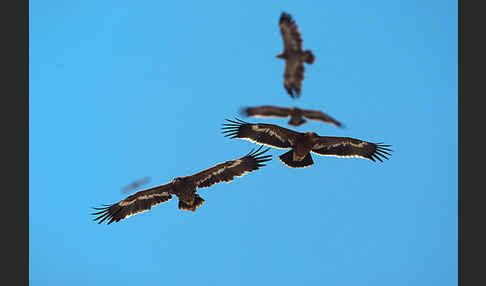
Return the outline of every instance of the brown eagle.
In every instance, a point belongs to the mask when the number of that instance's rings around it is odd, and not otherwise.
[[[128,193],[150,182],[152,178],[148,177],[144,177],[144,178],[134,181],[127,185],[122,188],[122,193]]]
[[[289,108],[266,105],[267,106],[251,107],[246,107],[241,109],[240,112],[243,115],[249,117],[279,117],[284,118],[290,116],[290,121],[287,123],[294,126],[298,126],[303,124],[307,121],[302,117],[305,117],[309,119],[323,122],[333,124],[339,127],[342,127],[342,124],[330,116],[320,111],[316,110],[301,109],[296,107]]]
[[[178,177],[167,184],[140,191],[115,204],[109,205],[105,205],[100,208],[93,208],[99,212],[92,213],[100,223],[106,220],[108,224],[119,221],[139,213],[150,210],[154,206],[169,201],[175,194],[179,199],[178,208],[182,210],[194,211],[203,204],[205,200],[200,197],[196,192],[196,188],[206,188],[220,182],[228,182],[233,181],[235,176],[240,177],[246,173],[254,171],[266,165],[262,163],[271,160],[271,155],[262,155],[270,149],[269,147],[261,152],[262,146],[256,150],[251,150],[247,155],[235,160],[225,162],[190,176]]]
[[[314,61],[315,57],[311,50],[303,50],[302,45],[302,39],[297,26],[291,15],[284,12],[282,12],[279,21],[279,28],[284,44],[284,48],[282,53],[275,56],[278,58],[285,59],[284,86],[289,95],[293,98],[300,97],[301,89],[305,71],[304,62],[311,65]]]
[[[265,124],[261,123],[253,124],[235,118],[235,120],[230,120],[226,119],[228,123],[223,124],[223,132],[226,137],[243,139],[281,149],[292,149],[278,158],[288,167],[297,168],[307,167],[314,164],[310,152],[323,156],[350,157],[360,157],[373,161],[378,160],[383,163],[382,158],[388,159],[387,155],[392,155],[386,151],[393,151],[388,148],[392,145],[382,145],[382,143],[372,143],[348,137],[340,137],[320,136],[313,132],[302,133],[271,124]]]

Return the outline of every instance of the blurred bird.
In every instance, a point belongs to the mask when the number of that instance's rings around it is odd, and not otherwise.
[[[340,127],[344,126],[339,122],[330,116],[320,111],[316,110],[302,109],[295,107],[290,108],[265,105],[266,106],[250,107],[245,107],[240,110],[240,114],[247,117],[277,117],[284,118],[290,116],[290,121],[287,123],[294,126],[299,126],[307,122],[303,117],[313,120],[329,123]]]
[[[291,15],[284,12],[282,12],[279,21],[279,28],[283,40],[284,46],[283,52],[275,57],[285,60],[284,83],[284,87],[289,95],[293,98],[300,97],[302,85],[305,70],[304,65],[304,61],[308,64],[313,64],[315,60],[315,56],[311,50],[303,50],[302,45],[302,40],[301,35],[297,26]]]

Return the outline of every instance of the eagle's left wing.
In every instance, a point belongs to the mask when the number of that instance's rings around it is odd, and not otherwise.
[[[264,162],[271,160],[271,155],[262,155],[270,149],[269,147],[261,152],[262,146],[256,150],[252,150],[244,156],[238,159],[225,162],[190,176],[197,187],[202,188],[209,187],[220,182],[228,182],[233,181],[235,176],[240,177],[249,172],[255,171],[261,167],[265,166]]]
[[[305,69],[303,60],[293,57],[285,61],[284,82],[284,87],[288,93],[292,98],[300,96]],[[293,94],[293,91],[295,91],[296,95]]]
[[[320,111],[314,110],[303,110],[303,116],[309,119],[314,120],[321,121],[326,123],[330,123],[335,125],[339,127],[343,126],[342,125],[341,123],[333,118],[327,114]]]
[[[376,159],[383,163],[382,158],[388,159],[387,155],[391,156],[390,152],[393,150],[385,147],[389,147],[392,145],[383,145],[379,143],[372,143],[348,137],[335,137],[321,136],[312,148],[311,152],[322,156],[351,157],[359,157],[371,160],[374,162]]]
[[[168,201],[172,198],[171,193],[171,183],[144,190],[140,191],[117,203],[99,208],[93,208],[99,211],[91,214],[97,216],[94,220],[99,220],[98,224],[106,220],[109,225],[113,222],[118,222],[131,216],[149,210],[154,206]]]

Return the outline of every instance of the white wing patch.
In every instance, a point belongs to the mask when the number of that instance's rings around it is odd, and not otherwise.
[[[277,138],[282,142],[289,141],[293,146],[293,143],[291,139],[288,139],[281,136],[276,132],[271,129],[267,128],[262,128],[257,124],[253,124],[252,126],[251,124],[251,129],[255,131],[264,133]],[[255,141],[251,139],[243,138],[250,141],[273,147],[275,147],[275,146],[262,143]],[[289,149],[287,148],[278,148],[281,149]]]
[[[317,144],[313,146],[313,149],[320,149],[324,148],[329,149],[333,147],[336,147],[350,145],[354,147],[361,148],[362,148],[370,143],[363,141],[357,144],[353,143],[349,141],[344,141],[346,142],[341,142],[333,144]]]
[[[155,193],[147,195],[144,195],[137,197],[134,199],[130,201],[123,201],[118,204],[120,206],[125,206],[133,204],[135,201],[140,200],[146,200],[151,199],[155,197],[170,197],[171,195],[167,192],[163,192],[159,193]]]
[[[241,139],[249,141],[253,143],[255,143],[267,146],[278,149],[288,149],[293,147],[288,147],[284,148],[272,145],[271,145],[264,143],[256,141],[250,138],[239,138],[237,139]],[[291,140],[288,141],[292,144]]]
[[[359,155],[343,155],[327,154],[320,154],[313,151],[310,151],[313,153],[320,156],[334,157],[343,158],[361,158],[370,160],[369,158]]]
[[[243,161],[242,159],[238,159],[233,161],[231,161],[233,162],[229,165],[219,169],[208,176],[197,182],[197,185],[199,185],[210,179],[213,176],[215,176],[222,173],[227,169],[233,168],[241,164]],[[251,171],[244,171],[241,175],[237,175],[235,176],[240,177],[244,175],[246,173]],[[228,180],[222,180],[227,183],[232,181],[234,179],[232,178]]]

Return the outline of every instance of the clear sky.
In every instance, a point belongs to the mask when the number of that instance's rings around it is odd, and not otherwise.
[[[363,1],[46,1],[30,1],[30,147],[29,264],[31,285],[404,285],[457,285],[457,44],[457,1]],[[225,118],[237,116],[238,108],[265,104],[320,109],[347,125],[345,129],[313,121],[296,128],[287,125],[288,119],[242,118],[252,123],[273,123],[302,132],[311,130],[321,135],[350,137],[393,145],[393,157],[381,164],[358,158],[349,159],[314,156],[314,167],[294,170],[283,165],[276,157],[286,151],[272,148],[273,160],[257,171],[198,192],[207,202],[194,213],[177,210],[177,198],[118,223],[103,226],[92,221],[91,208],[125,199],[120,188],[135,180],[151,176],[149,187],[170,182],[174,177],[189,175],[225,161],[236,159],[258,145],[247,141],[226,139],[219,130]],[[313,50],[317,61],[306,69],[301,98],[293,101],[283,89],[284,61],[274,57],[284,48],[277,24],[282,11],[290,12],[302,33],[304,48]]]

